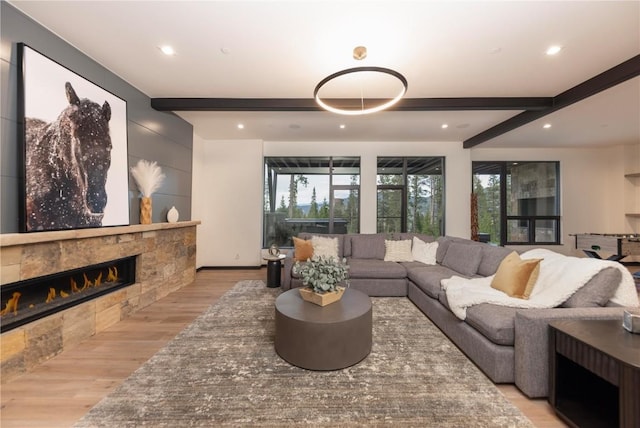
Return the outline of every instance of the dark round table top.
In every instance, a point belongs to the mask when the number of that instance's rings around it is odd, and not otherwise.
[[[371,310],[371,300],[369,296],[358,290],[348,288],[340,300],[323,307],[315,304],[304,301],[300,295],[299,290],[296,288],[287,291],[280,295],[275,302],[276,310],[289,318],[310,323],[328,324],[347,320],[359,317]]]

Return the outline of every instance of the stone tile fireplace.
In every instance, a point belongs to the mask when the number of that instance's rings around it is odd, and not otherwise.
[[[196,227],[200,222],[179,222],[37,233],[0,235],[0,283],[2,332],[0,340],[2,382],[10,380],[83,340],[103,330],[170,293],[190,283],[195,279],[196,243]],[[15,309],[9,302],[16,292],[20,294]],[[26,316],[34,309],[42,309],[43,313],[35,317]],[[21,318],[17,325],[10,326],[10,319]],[[35,295],[27,297],[32,290]]]

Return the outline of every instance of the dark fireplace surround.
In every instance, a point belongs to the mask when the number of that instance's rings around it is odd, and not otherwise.
[[[110,293],[135,283],[135,275],[136,257],[132,256],[112,261],[106,262],[53,274],[7,284],[2,287],[0,313],[0,332],[5,332],[28,323]]]

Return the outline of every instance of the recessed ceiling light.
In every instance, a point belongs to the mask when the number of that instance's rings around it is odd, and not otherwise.
[[[164,46],[160,46],[159,48],[164,54],[168,56],[172,56],[176,54],[175,50],[170,46],[168,45],[162,45]]]
[[[448,124],[444,123],[446,124],[442,124],[441,127],[443,129],[444,129],[448,128]]]
[[[549,123],[547,123],[543,125],[544,130],[545,129],[547,129],[551,128],[552,125]]]
[[[558,45],[553,45],[555,46],[551,46],[546,50],[546,54],[550,56],[558,54],[562,49],[562,47]]]
[[[345,129],[346,127],[346,125],[344,124],[340,124],[339,127],[341,129]]]
[[[238,130],[239,129],[244,129],[244,124],[240,123],[237,125]]]

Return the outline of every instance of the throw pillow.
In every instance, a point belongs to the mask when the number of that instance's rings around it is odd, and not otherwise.
[[[411,240],[385,240],[385,252],[384,261],[405,262],[409,262],[414,260],[412,255]]]
[[[479,244],[466,244],[455,242],[449,243],[442,261],[442,265],[451,269],[467,277],[471,277],[476,274],[482,258],[482,246]]]
[[[338,238],[332,238],[316,236],[311,237],[311,241],[313,248],[313,254],[315,255],[327,257],[332,257],[338,260]]]
[[[421,262],[428,265],[436,265],[436,255],[438,247],[438,242],[436,241],[428,243],[416,237],[413,237],[412,254],[414,261]]]
[[[310,240],[306,240],[295,237],[293,239],[295,254],[294,260],[299,261],[305,261],[312,257],[314,253],[314,249]]]
[[[491,284],[491,287],[501,291],[512,297],[523,299],[528,299],[534,287],[538,277],[541,259],[522,259],[514,250],[501,262]]]

